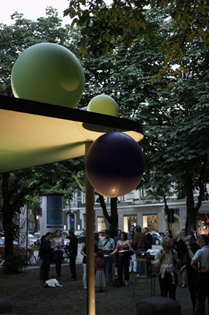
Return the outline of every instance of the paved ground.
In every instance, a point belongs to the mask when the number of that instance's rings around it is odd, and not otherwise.
[[[39,268],[28,269],[22,273],[9,276],[4,275],[0,271],[0,298],[3,297],[9,300],[12,305],[12,313],[26,315],[63,315],[67,314],[74,315],[85,315],[87,307],[87,292],[83,289],[82,278],[82,264],[76,264],[78,280],[74,282],[69,281],[71,275],[69,269],[68,265],[62,267],[62,278],[59,283],[64,287],[50,288],[45,289],[39,278]],[[136,314],[136,303],[139,299],[147,296],[146,284],[146,280],[142,279],[138,279],[136,283],[136,290],[134,300],[133,294],[135,279],[135,274],[131,273],[129,286],[120,288],[107,286],[106,291],[102,293],[96,292],[96,315],[105,315],[109,314],[118,315]],[[176,300],[180,303],[182,310],[181,315],[192,315],[192,308],[188,288],[182,288],[178,287]],[[158,282],[158,278],[156,278],[155,287],[155,295],[159,297],[160,293]],[[55,268],[51,266],[50,273],[50,278],[55,278]],[[149,297],[151,294],[149,281],[148,292]]]

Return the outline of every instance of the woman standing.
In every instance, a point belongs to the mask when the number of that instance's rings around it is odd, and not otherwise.
[[[56,267],[57,279],[60,279],[61,277],[61,266],[63,254],[64,241],[61,235],[61,231],[59,230],[58,229],[55,233],[55,237],[52,242],[52,247],[54,250],[54,254]]]
[[[123,272],[124,270],[125,280],[125,286],[128,286],[129,276],[129,260],[130,256],[127,252],[132,250],[130,241],[128,240],[127,239],[127,233],[121,231],[120,238],[117,243],[116,248],[111,254],[112,255],[118,252],[118,276],[120,284],[120,286],[123,286],[124,285],[123,278]]]

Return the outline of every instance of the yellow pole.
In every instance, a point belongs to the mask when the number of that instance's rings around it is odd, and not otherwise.
[[[86,256],[87,270],[87,315],[94,315],[96,314],[95,305],[95,278],[94,255],[94,190],[90,183],[89,182],[87,176],[86,177],[86,252],[87,258]],[[86,156],[91,145],[91,142],[87,142],[85,145],[85,154]]]

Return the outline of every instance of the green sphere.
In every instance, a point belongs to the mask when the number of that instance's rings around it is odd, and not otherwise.
[[[114,99],[108,95],[102,94],[91,99],[91,100],[88,105],[87,110],[93,112],[107,115],[116,116],[118,115],[118,106]]]
[[[85,80],[84,77],[84,73],[80,63],[74,54],[63,46],[51,43],[41,43],[30,47],[23,52],[17,59],[13,67],[11,75],[11,84],[13,93],[15,97],[35,101],[68,107],[72,108],[77,105],[83,93]]]

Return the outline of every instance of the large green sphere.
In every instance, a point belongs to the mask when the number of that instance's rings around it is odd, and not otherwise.
[[[92,98],[88,105],[87,110],[93,112],[107,115],[116,116],[118,115],[118,106],[114,99],[111,97],[107,95],[103,94],[99,95],[95,96],[97,97]]]
[[[15,97],[46,103],[68,107],[74,107],[79,101],[82,95],[84,88],[84,73],[79,61],[74,54],[63,46],[51,43],[40,43],[25,50],[17,59],[13,67],[11,77],[11,85]]]

